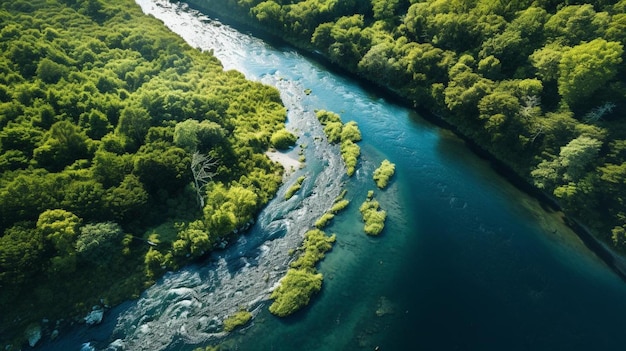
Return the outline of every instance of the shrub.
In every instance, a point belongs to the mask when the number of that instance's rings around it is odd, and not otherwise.
[[[350,202],[349,200],[342,199],[340,200],[335,202],[333,206],[331,207],[330,211],[332,214],[336,214],[344,209],[348,206]]]
[[[287,149],[295,145],[297,137],[290,132],[283,128],[277,131],[271,136],[270,141],[273,146],[277,149],[282,150]]]
[[[296,181],[287,191],[285,195],[285,200],[287,200],[291,198],[297,191],[299,191],[302,185],[302,184],[306,177],[304,176],[300,176]]]
[[[224,325],[224,329],[226,332],[230,332],[237,328],[246,324],[252,319],[252,315],[249,311],[245,310],[241,310],[225,319],[223,323]]]
[[[378,201],[373,198],[373,191],[368,191],[368,197],[364,203],[360,206],[359,211],[361,212],[363,221],[365,222],[364,229],[365,233],[369,235],[377,235],[381,233],[384,228],[384,223],[386,219],[386,211],[380,209]]]
[[[383,189],[387,186],[390,178],[394,175],[395,171],[395,166],[396,165],[385,159],[378,168],[374,171],[373,176],[374,181],[375,181],[378,188]]]
[[[308,304],[312,296],[321,290],[323,277],[321,273],[315,273],[305,269],[299,269],[290,268],[285,276],[281,279],[280,284],[272,293],[270,297],[275,301],[270,305],[269,310],[272,314],[282,317],[289,315],[295,312]]]
[[[324,213],[315,223],[315,227],[319,229],[321,229],[328,225],[329,222],[334,218],[334,214],[332,213],[326,212],[328,213]]]
[[[346,172],[348,176],[352,176],[354,174],[360,153],[360,147],[356,144],[349,140],[347,140],[341,143],[341,154],[344,161],[346,165]]]

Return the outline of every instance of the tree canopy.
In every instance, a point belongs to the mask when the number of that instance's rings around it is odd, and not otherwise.
[[[240,72],[226,71],[212,54],[193,49],[154,18],[145,16],[132,0],[101,1],[21,0],[0,4],[0,262],[0,305],[7,306],[0,316],[0,341],[20,343],[21,331],[34,320],[67,318],[85,312],[104,298],[110,305],[135,296],[166,269],[173,269],[213,249],[218,242],[246,225],[256,212],[274,196],[282,179],[280,169],[263,154],[271,145],[284,146],[296,140],[284,130],[286,112],[276,89],[246,80]],[[191,166],[195,154],[203,156],[201,183]]]

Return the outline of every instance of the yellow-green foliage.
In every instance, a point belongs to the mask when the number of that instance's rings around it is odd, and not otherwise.
[[[290,266],[293,268],[315,270],[315,266],[320,260],[324,258],[325,252],[329,251],[336,239],[336,235],[326,236],[325,232],[319,229],[312,229],[307,232],[303,243],[300,249],[302,253]]]
[[[218,346],[207,346],[203,348],[197,348],[192,351],[219,351],[220,349],[220,347]]]
[[[378,168],[374,171],[373,176],[374,181],[375,181],[378,188],[383,189],[387,186],[390,178],[394,175],[395,171],[395,166],[396,165],[385,159]]]
[[[330,210],[330,211],[332,214],[336,214],[344,209],[349,205],[350,201],[345,199],[342,199],[334,203]]]
[[[269,311],[275,315],[282,317],[290,315],[308,304],[311,297],[321,289],[323,277],[321,273],[315,273],[305,269],[296,269],[290,268],[282,279],[279,286],[273,291],[270,298],[275,300],[269,307]]]
[[[321,229],[327,226],[332,219],[334,218],[334,214],[332,213],[326,212],[328,213],[325,213],[316,221],[314,225],[319,229]]]
[[[277,149],[287,149],[294,145],[297,139],[297,137],[293,134],[287,130],[283,128],[275,132],[271,137],[270,141],[273,146]]]
[[[340,147],[342,157],[346,165],[346,172],[348,176],[352,176],[354,174],[360,153],[360,147],[356,144],[350,140],[345,140],[347,141],[342,142]]]
[[[322,125],[326,125],[331,122],[337,122],[342,123],[342,121],[339,115],[331,111],[323,110],[319,110],[315,112],[318,119]]]
[[[285,200],[287,200],[291,198],[295,193],[301,189],[302,184],[306,178],[305,176],[300,176],[292,186],[286,191],[285,196]]]
[[[340,122],[329,122],[325,125],[324,130],[325,135],[326,134],[327,138],[330,143],[336,143],[341,141],[341,137],[343,124]]]
[[[373,198],[373,191],[369,191],[368,196],[365,202],[360,206],[359,211],[361,212],[363,221],[365,222],[364,229],[365,233],[369,235],[377,235],[381,233],[384,228],[386,217],[386,211],[380,209],[378,201]]]
[[[230,316],[224,320],[223,324],[225,332],[230,332],[237,328],[246,324],[252,319],[252,315],[249,311],[245,310],[241,310]]]
[[[270,297],[274,301],[268,310],[275,315],[283,317],[292,314],[309,303],[311,297],[321,289],[323,277],[321,273],[317,273],[315,266],[324,256],[325,252],[331,249],[336,239],[336,235],[328,236],[322,231],[318,229],[312,229],[305,234],[305,239],[301,248],[303,252],[299,258],[291,264],[285,276],[281,279],[279,287],[274,290]]]
[[[316,111],[316,114],[318,119],[324,127],[324,131],[330,143],[341,143],[340,148],[341,154],[347,169],[347,175],[351,176],[354,174],[360,153],[360,147],[355,143],[361,140],[361,134],[359,129],[357,123],[353,121],[343,124],[339,115],[333,112],[322,110]]]
[[[357,142],[361,140],[362,138],[361,133],[356,122],[354,121],[350,121],[345,124],[344,124],[342,129],[341,132],[341,141],[343,142],[349,140],[353,142]]]

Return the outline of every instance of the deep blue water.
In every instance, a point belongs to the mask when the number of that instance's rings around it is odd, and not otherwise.
[[[319,267],[325,277],[323,289],[308,308],[292,317],[280,320],[267,312],[267,304],[262,304],[252,325],[222,340],[224,349],[252,350],[374,350],[377,346],[382,350],[623,350],[626,346],[626,284],[580,242],[577,236],[563,224],[558,213],[547,213],[537,201],[514,187],[449,132],[430,124],[410,110],[389,101],[350,78],[332,73],[288,47],[274,46],[175,6],[153,5],[159,0],[137,0],[148,10],[195,46],[207,50],[212,49],[228,69],[241,69],[249,78],[298,90],[311,89],[312,94],[299,96],[302,111],[328,109],[339,113],[344,121],[357,121],[363,135],[361,159],[357,173],[350,179],[338,173],[335,181],[344,183],[351,204],[326,231],[337,234],[337,243]],[[396,163],[396,174],[388,190],[375,190],[375,196],[388,213],[386,228],[380,237],[371,238],[363,233],[358,208],[369,190],[376,189],[370,175],[384,158]],[[175,336],[165,350],[191,350],[197,347],[216,343],[212,341],[186,345],[183,337]],[[316,173],[324,162],[307,155],[311,167],[300,172]],[[290,114],[292,128],[298,115]],[[60,349],[52,344],[46,349]]]

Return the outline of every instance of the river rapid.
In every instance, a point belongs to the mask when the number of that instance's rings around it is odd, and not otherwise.
[[[493,171],[487,162],[474,155],[460,139],[348,77],[333,73],[286,45],[265,42],[189,8],[161,0],[135,0],[145,12],[158,18],[197,49],[213,51],[227,69],[236,69],[252,79],[277,87],[288,110],[288,128],[300,136],[298,143],[305,145],[306,166],[294,172],[260,215],[251,230],[226,249],[211,256],[206,261],[166,275],[138,299],[108,310],[102,324],[94,327],[79,327],[54,341],[41,344],[39,350],[187,350],[222,343],[224,350],[411,350],[616,350],[626,346],[626,284],[589,250],[562,221],[559,213],[551,213]],[[306,232],[344,188],[351,203],[325,231],[337,234],[337,242],[318,269],[325,275],[323,290],[304,311],[283,320],[268,313],[268,293],[288,268],[289,250],[298,246]],[[339,113],[344,121],[357,121],[363,135],[361,160],[354,176],[347,179],[337,148],[327,144],[313,110],[326,109]],[[357,207],[375,187],[371,174],[384,158],[396,163],[396,174],[389,188],[375,195],[388,214],[386,228],[379,238],[366,237]],[[243,306],[252,310],[255,317],[249,326],[228,336],[219,332],[222,319]],[[283,193],[300,174],[307,176],[300,194],[285,202]],[[297,149],[287,155],[297,160]]]

